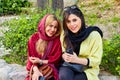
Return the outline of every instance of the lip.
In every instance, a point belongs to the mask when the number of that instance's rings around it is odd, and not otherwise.
[[[75,26],[72,26],[71,29],[74,30],[78,27]]]
[[[53,36],[54,34],[54,32],[49,32],[49,35]]]
[[[50,35],[51,33],[51,35],[55,33],[53,32],[49,32]]]

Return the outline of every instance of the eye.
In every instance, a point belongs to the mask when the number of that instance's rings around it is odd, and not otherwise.
[[[73,19],[73,22],[76,22],[77,20],[78,19]]]
[[[53,27],[53,25],[49,25],[49,27]]]
[[[66,23],[70,23],[70,20],[67,20]]]
[[[57,26],[53,27],[57,29]]]

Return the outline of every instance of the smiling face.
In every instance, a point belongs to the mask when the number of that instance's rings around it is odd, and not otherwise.
[[[70,14],[67,21],[66,22],[68,28],[71,32],[76,33],[80,30],[81,26],[81,19],[75,15],[74,14]]]
[[[45,29],[46,35],[50,37],[54,36],[56,34],[58,27],[58,22],[55,20],[50,23],[52,24],[47,25]]]

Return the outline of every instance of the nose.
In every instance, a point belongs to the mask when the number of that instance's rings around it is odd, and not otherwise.
[[[73,26],[74,24],[74,22],[70,22],[70,25]]]
[[[55,29],[56,28],[52,27],[51,31],[55,31]]]

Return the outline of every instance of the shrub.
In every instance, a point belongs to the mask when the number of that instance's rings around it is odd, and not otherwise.
[[[35,15],[31,15],[29,16],[25,15],[21,16],[18,18],[17,18],[5,23],[5,24],[3,25],[8,26],[9,30],[4,33],[4,37],[2,41],[6,48],[8,48],[12,50],[11,54],[6,56],[7,57],[4,57],[7,61],[8,62],[13,62],[21,64],[24,64],[24,62],[26,59],[27,53],[26,48],[27,50],[27,41],[31,34],[35,32],[37,30],[36,26],[37,28],[37,24],[39,20],[44,14],[41,15],[37,14]],[[10,57],[9,59],[7,58],[9,56]]]
[[[14,14],[19,14],[21,11],[22,6],[23,7],[27,7],[31,5],[29,1],[28,3],[28,0],[0,0],[0,17],[1,15]]]
[[[103,55],[102,64],[101,63],[102,68],[106,69],[105,70],[110,72],[115,75],[120,75],[120,35],[116,35],[110,40],[105,40],[104,43],[104,48],[103,46],[104,51]]]

